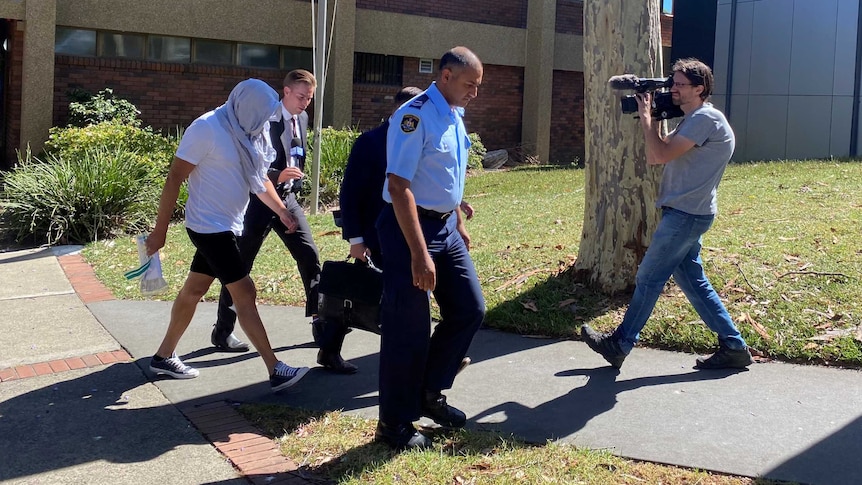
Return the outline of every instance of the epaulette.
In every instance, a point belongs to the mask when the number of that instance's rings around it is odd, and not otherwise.
[[[429,98],[427,94],[422,94],[413,100],[408,106],[408,107],[413,108],[421,108],[424,104],[424,103],[428,101]]]

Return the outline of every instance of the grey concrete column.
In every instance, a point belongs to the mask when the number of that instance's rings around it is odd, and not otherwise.
[[[54,55],[56,16],[56,0],[26,0],[24,20],[24,43],[23,47],[21,129],[20,149],[24,152],[29,144],[33,153],[38,153],[47,139],[53,120],[54,68]]]
[[[528,11],[522,120],[522,143],[527,154],[534,155],[544,162],[549,162],[551,114],[552,103],[556,5],[556,0],[531,0],[528,4]]]
[[[336,4],[334,34],[332,40],[329,68],[327,72],[327,84],[325,92],[324,116],[323,117],[324,125],[330,125],[336,128],[341,128],[350,126],[352,119],[353,78],[356,22],[356,0],[341,0]]]

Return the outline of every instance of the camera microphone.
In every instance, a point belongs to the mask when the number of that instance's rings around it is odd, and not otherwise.
[[[632,74],[625,74],[623,75],[616,75],[611,77],[608,82],[611,88],[617,90],[632,90],[637,89],[639,82],[639,78]]]
[[[294,137],[291,141],[291,148],[301,146],[301,141],[298,137]]]

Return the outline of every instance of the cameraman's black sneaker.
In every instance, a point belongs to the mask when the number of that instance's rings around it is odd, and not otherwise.
[[[581,328],[581,337],[590,348],[601,355],[609,363],[615,368],[619,369],[627,356],[621,349],[618,343],[611,334],[601,333],[597,332],[585,323]]]
[[[720,345],[718,351],[708,357],[697,357],[695,367],[699,369],[721,369],[732,368],[741,369],[747,367],[753,363],[752,357],[747,347],[740,350],[733,350],[721,344]]]

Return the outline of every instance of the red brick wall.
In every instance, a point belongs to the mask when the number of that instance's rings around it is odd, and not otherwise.
[[[466,110],[465,122],[468,132],[477,132],[488,150],[513,147],[520,143],[523,88],[523,68],[491,65],[485,65],[483,81],[478,97],[469,104]],[[359,130],[364,131],[376,126],[391,113],[393,106],[391,98],[386,100],[386,96],[393,96],[402,86],[386,86],[366,84],[354,84],[352,121],[359,125]],[[414,86],[425,90],[435,78],[435,74],[422,74],[418,72],[419,59],[415,58],[404,58],[403,86]]]
[[[471,101],[466,110],[465,121],[468,132],[475,132],[479,134],[483,143],[488,150],[516,148],[521,142],[521,130],[524,81],[524,67],[484,65],[483,82],[478,92],[478,97]]]
[[[357,8],[421,16],[521,28],[526,28],[527,20],[527,0],[474,0],[470,1],[450,0],[438,0],[431,2],[424,2],[380,0],[357,0],[356,4]]]
[[[584,138],[584,77],[582,72],[554,71],[552,112],[550,142],[550,162],[569,163],[574,161],[576,156],[581,163],[584,158],[585,145]]]
[[[5,78],[5,136],[5,144],[4,163],[0,164],[3,168],[11,168],[17,160],[16,153],[20,143],[21,123],[22,76],[23,66],[23,42],[24,32],[17,30],[18,21],[9,20],[8,54]]]
[[[75,88],[83,89],[93,94],[107,87],[112,88],[116,96],[130,101],[141,111],[142,124],[172,131],[178,126],[185,127],[198,116],[224,103],[233,87],[240,81],[252,77],[264,80],[280,92],[284,74],[281,70],[265,70],[226,66],[210,66],[102,58],[63,56],[57,55],[55,59],[55,80],[53,125],[58,126],[66,125],[68,121],[69,90]]]
[[[555,31],[559,33],[579,35],[583,35],[583,0],[557,0],[556,7],[556,16]]]

